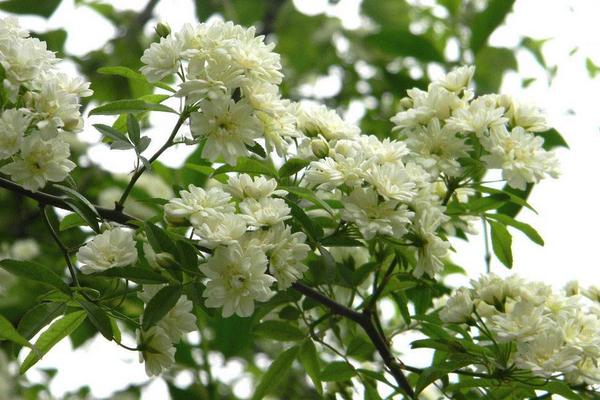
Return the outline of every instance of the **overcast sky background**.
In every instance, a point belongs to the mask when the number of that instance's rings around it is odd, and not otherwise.
[[[546,180],[536,187],[530,199],[538,214],[524,210],[519,218],[535,227],[545,239],[546,247],[539,247],[517,232],[513,233],[514,272],[531,279],[542,280],[560,288],[569,280],[578,279],[583,285],[600,284],[600,266],[594,250],[599,244],[598,234],[600,187],[595,173],[600,170],[600,101],[600,79],[592,80],[586,71],[585,62],[587,56],[600,65],[600,27],[597,20],[600,4],[595,0],[562,0],[555,1],[517,0],[513,11],[507,18],[506,25],[492,35],[491,45],[515,47],[522,36],[550,39],[542,49],[549,65],[558,65],[557,75],[549,87],[543,71],[527,51],[518,52],[519,72],[506,76],[502,92],[534,102],[546,110],[551,123],[568,141],[571,150],[559,149],[558,156],[562,165],[562,177],[557,180]],[[143,366],[137,362],[137,354],[128,352],[99,337],[73,352],[68,341],[60,342],[27,376],[33,380],[40,379],[40,368],[60,368],[51,386],[53,394],[57,396],[86,384],[90,385],[94,397],[104,397],[132,383],[147,381]],[[83,54],[102,45],[116,33],[113,26],[87,7],[75,7],[73,0],[63,0],[60,7],[49,20],[35,17],[20,17],[22,27],[36,31],[64,28],[69,32],[66,44],[67,52],[74,54]],[[342,0],[335,6],[328,6],[324,0],[298,1],[294,2],[303,13],[311,14],[323,12],[340,17],[346,28],[353,29],[360,25],[358,14],[360,0]],[[455,262],[467,268],[472,278],[484,272],[483,237],[477,236],[468,243],[455,241]],[[185,22],[193,22],[194,9],[192,0],[170,0],[160,2],[156,9],[159,19],[169,23],[175,32]],[[132,167],[132,157],[115,157],[115,152],[110,152],[110,165],[107,146],[97,145],[90,150],[90,157],[115,173],[127,173]],[[168,398],[163,380],[155,379],[144,391],[144,399],[155,400]],[[239,364],[233,363],[223,366],[222,360],[212,359],[217,375],[234,376],[239,370]],[[175,148],[165,154],[165,163],[178,166],[189,149]],[[140,0],[108,1],[118,8],[142,9],[147,1]],[[81,139],[95,144],[99,137],[90,126],[100,120],[89,118]],[[244,397],[251,394],[249,380],[245,379],[233,387],[237,396]],[[154,121],[157,136],[169,130],[173,120]],[[504,276],[512,273],[493,260],[492,270]],[[520,87],[521,77],[538,78],[533,84],[524,89]],[[191,382],[192,376],[182,373],[176,383],[186,386]],[[468,277],[453,276],[450,281],[457,285],[468,283]],[[404,361],[415,365],[423,362],[418,353]],[[322,90],[335,87],[336,79],[332,77]],[[156,21],[151,21],[145,28],[150,30]]]

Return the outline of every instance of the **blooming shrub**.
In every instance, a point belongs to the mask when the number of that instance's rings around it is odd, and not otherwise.
[[[470,84],[475,68],[460,66],[424,89],[411,89],[401,101],[388,138],[366,134],[326,106],[283,99],[280,88],[285,79],[275,45],[255,35],[255,29],[219,21],[186,26],[178,33],[167,33],[143,53],[141,74],[118,66],[103,72],[144,80],[169,94],[147,98],[112,101],[94,108],[89,115],[119,115],[113,125],[94,125],[114,150],[134,150],[137,160],[135,169],[116,202],[107,209],[93,205],[75,185],[59,185],[75,167],[62,136],[82,128],[77,97],[89,95],[88,84],[54,71],[56,60],[41,41],[31,38],[10,18],[0,24],[0,59],[4,70],[3,109],[0,121],[0,153],[7,161],[0,171],[9,177],[2,185],[38,201],[51,236],[61,251],[69,274],[14,257],[0,261],[7,272],[53,287],[46,301],[62,306],[35,344],[28,341],[44,326],[15,328],[6,320],[4,338],[32,348],[20,366],[23,374],[53,346],[88,320],[99,333],[127,349],[138,352],[148,375],[168,374],[178,360],[176,348],[188,334],[211,322],[246,319],[253,334],[269,340],[298,343],[279,353],[257,385],[254,398],[264,397],[278,382],[278,374],[299,360],[317,393],[323,394],[322,382],[346,382],[379,399],[375,381],[392,388],[393,392],[411,399],[440,378],[442,390],[465,391],[463,398],[476,386],[490,393],[511,389],[515,398],[530,398],[539,390],[569,396],[592,393],[598,381],[598,296],[584,301],[578,294],[556,295],[545,285],[487,275],[473,282],[473,289],[460,288],[439,308],[431,300],[446,291],[439,279],[452,271],[450,237],[464,237],[481,218],[491,227],[494,254],[509,268],[512,264],[510,228],[520,230],[540,245],[543,241],[532,227],[513,218],[517,213],[504,213],[503,207],[530,207],[523,192],[547,177],[558,177],[557,160],[543,138],[551,133],[540,110],[501,94],[476,95]],[[196,160],[187,166],[199,172],[202,179],[180,186],[172,198],[141,198],[133,193],[139,178],[157,173],[159,156],[178,142],[196,147]],[[431,367],[422,370],[402,363],[389,342],[393,327],[379,318],[383,300],[394,301],[402,331],[418,331],[427,336],[411,345],[435,350]],[[146,151],[152,138],[143,135],[144,119],[151,112],[175,113],[179,117],[167,141],[150,157]],[[130,195],[153,205],[158,212],[143,220],[124,211]],[[74,251],[61,240],[64,230],[84,225],[92,235]],[[485,185],[486,172],[499,169],[507,186],[499,190]],[[56,227],[51,206],[71,211]],[[179,111],[162,104],[171,96],[182,100]],[[131,346],[121,332],[136,332],[137,342]],[[333,353],[321,358],[321,348]]]

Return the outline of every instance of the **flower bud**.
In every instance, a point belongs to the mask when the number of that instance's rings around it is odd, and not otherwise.
[[[158,36],[162,38],[164,38],[171,34],[171,29],[169,25],[165,23],[161,22],[155,26],[155,31]]]
[[[323,158],[328,156],[329,152],[329,146],[327,142],[325,140],[321,139],[313,139],[311,142],[311,149],[314,155],[318,158]]]

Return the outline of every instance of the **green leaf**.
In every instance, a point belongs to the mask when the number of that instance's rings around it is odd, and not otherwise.
[[[66,186],[56,184],[53,186],[65,195],[64,200],[77,214],[84,219],[87,223],[96,233],[100,233],[98,221],[101,218],[94,205],[82,195],[76,191]]]
[[[283,381],[292,365],[299,351],[299,346],[295,346],[281,353],[271,364],[267,370],[263,375],[252,397],[252,400],[262,400],[267,394],[271,392]]]
[[[467,357],[456,360],[450,361],[445,363],[432,366],[423,370],[419,376],[417,383],[415,387],[415,394],[419,394],[429,385],[435,381],[442,378],[446,376],[453,371],[470,364],[470,359]]]
[[[0,2],[0,10],[6,11],[10,13],[20,14],[35,15],[41,16],[47,18],[51,16],[61,3],[61,0],[9,0]]]
[[[570,400],[582,400],[582,397],[577,394],[570,389],[568,385],[563,382],[554,381],[547,383],[541,387],[535,389],[547,390],[550,393],[558,395]]]
[[[477,54],[485,45],[491,35],[504,20],[507,14],[511,11],[514,1],[515,0],[490,0],[482,11],[475,15],[471,24],[471,32],[470,47],[474,54]]]
[[[60,221],[59,228],[60,231],[64,231],[70,229],[74,227],[83,226],[87,226],[87,222],[77,213],[73,213],[66,216]]]
[[[270,162],[266,161],[259,160],[252,158],[242,157],[237,160],[237,164],[235,166],[227,165],[227,164],[220,167],[212,173],[213,176],[229,172],[236,172],[247,173],[253,175],[265,175],[273,177],[277,177],[277,173]]]
[[[299,197],[307,200],[311,202],[317,206],[327,211],[331,215],[333,215],[333,211],[329,205],[319,198],[317,196],[314,192],[306,188],[293,186],[278,186],[278,189],[282,189]]]
[[[307,335],[303,333],[300,329],[286,322],[274,320],[270,320],[262,323],[255,327],[253,331],[256,335],[266,338],[281,341],[299,341],[305,339]]]
[[[476,190],[484,193],[495,194],[504,194],[509,196],[509,201],[513,203],[522,207],[525,207],[537,214],[537,212],[525,199],[514,194],[506,190],[502,190],[478,185],[473,188]]]
[[[310,162],[306,160],[298,158],[291,158],[282,165],[278,172],[278,173],[281,178],[288,177],[295,174],[299,171],[307,167]]]
[[[89,320],[104,337],[110,341],[113,340],[113,330],[111,320],[107,314],[100,307],[93,303],[82,299],[83,300],[79,300],[80,305],[84,308],[87,314]]]
[[[252,145],[245,145],[248,150],[262,158],[266,158],[267,154],[265,150],[259,143],[256,142]]]
[[[319,376],[321,381],[345,381],[350,379],[355,376],[356,376],[357,372],[351,365],[344,361],[336,361],[328,364],[321,372]]]
[[[513,227],[519,230],[532,240],[535,243],[541,246],[545,245],[544,244],[544,240],[534,228],[530,225],[526,223],[518,221],[508,216],[501,214],[485,214],[486,218],[491,218],[498,221],[502,223]]]
[[[321,382],[319,378],[320,370],[319,359],[316,350],[315,346],[311,339],[308,339],[303,342],[301,346],[298,354],[298,358],[304,369],[310,378],[318,393],[322,395],[322,386]]]
[[[99,273],[93,274],[93,276],[102,276],[126,279],[133,282],[141,284],[161,284],[169,282],[168,280],[160,274],[147,268],[135,267],[130,266],[126,267],[111,268]]]
[[[132,143],[136,146],[136,149],[139,145],[140,143],[140,126],[138,121],[133,114],[127,114],[127,130]]]
[[[57,289],[67,294],[71,295],[71,290],[67,284],[56,274],[54,272],[43,265],[28,261],[23,261],[6,259],[0,261],[0,267],[12,274],[24,278],[52,286]]]
[[[17,344],[28,347],[32,348],[33,347],[26,338],[21,335],[6,318],[0,315],[0,340],[8,340]]]
[[[151,103],[142,100],[132,99],[127,100],[119,100],[107,103],[94,109],[89,112],[89,115],[115,115],[131,113],[145,112],[150,111],[167,112],[177,114],[177,112],[171,108],[164,105]]]
[[[568,144],[560,133],[555,129],[553,128],[544,132],[536,133],[536,136],[542,137],[545,140],[542,147],[546,150],[551,150],[557,147],[569,148]]]
[[[444,62],[444,58],[442,54],[432,43],[429,39],[422,35],[416,35],[407,30],[400,28],[390,28],[386,27],[379,32],[365,37],[365,43],[373,49],[377,49],[392,56],[411,56],[423,61],[427,61]]]
[[[491,228],[491,233],[492,247],[495,255],[506,267],[511,268],[513,263],[512,248],[511,250],[512,242],[512,237],[504,224],[487,220]]]
[[[166,230],[154,224],[146,222],[144,226],[148,240],[155,252],[166,252],[171,254],[175,256],[178,254],[177,246],[175,242],[169,235]]]
[[[93,124],[94,127],[104,136],[110,139],[115,142],[123,142],[130,145],[130,149],[134,147],[126,136],[118,130],[110,126],[103,124]]]
[[[483,94],[498,92],[505,72],[509,70],[517,70],[517,62],[514,51],[508,48],[484,47],[477,53],[475,61],[476,69],[474,77],[478,93]],[[511,0],[498,0],[501,1],[513,1]]]
[[[181,296],[182,292],[182,288],[179,286],[166,286],[159,290],[156,294],[147,304],[144,311],[142,321],[142,327],[144,330],[148,330],[162,319],[175,305]]]
[[[395,291],[391,293],[393,298],[396,303],[405,322],[408,326],[411,322],[411,316],[408,307],[408,300],[405,294],[401,291]]]
[[[107,75],[111,75],[120,76],[129,79],[135,80],[139,80],[147,83],[174,93],[176,90],[172,88],[168,85],[162,82],[149,82],[144,75],[129,68],[121,66],[116,66],[112,67],[102,67],[97,70],[98,73]]]
[[[64,338],[72,333],[86,318],[86,312],[82,310],[71,313],[56,321],[44,332],[40,336],[35,344],[36,351],[32,350],[25,359],[20,368],[20,373],[23,374],[42,358],[51,348]]]
[[[322,238],[324,233],[322,228],[318,225],[314,223],[298,205],[294,202],[286,198],[284,199],[291,209],[291,213],[294,219],[301,225],[308,236],[312,241],[316,243]]]
[[[28,310],[22,317],[17,326],[17,330],[27,339],[31,339],[34,335],[60,315],[65,311],[66,305],[65,303],[60,303],[51,302],[47,303],[41,303]]]

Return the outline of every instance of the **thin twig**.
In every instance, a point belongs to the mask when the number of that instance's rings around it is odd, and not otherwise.
[[[173,141],[179,130],[190,114],[184,110],[180,116],[168,139],[163,145],[147,162],[151,165],[155,161],[172,145]],[[119,199],[115,205],[115,211],[122,211],[126,200],[134,186],[137,181],[146,170],[146,165],[142,164],[140,168],[136,170],[129,183]]]

